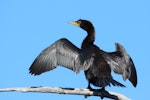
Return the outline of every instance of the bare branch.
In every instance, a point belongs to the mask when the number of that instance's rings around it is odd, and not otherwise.
[[[113,99],[118,100],[130,100],[130,99],[119,93],[108,91],[109,92],[105,91],[97,91],[99,90],[90,91],[89,89],[75,88],[68,88],[52,87],[22,87],[18,88],[8,88],[0,89],[0,92],[9,92],[13,91],[26,92],[37,92],[46,93],[50,93],[65,94],[80,95],[84,95],[85,97],[90,96],[98,96],[102,98],[104,98],[104,97]]]

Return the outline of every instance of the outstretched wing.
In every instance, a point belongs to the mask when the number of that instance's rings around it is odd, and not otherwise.
[[[137,75],[135,67],[133,62],[131,58],[128,54],[125,49],[121,44],[117,43],[115,44],[116,46],[116,51],[111,53],[106,52],[105,51],[103,55],[105,59],[110,66],[111,68],[115,73],[122,74],[122,76],[124,80],[129,79],[129,80],[133,85],[135,88],[137,84]]]
[[[52,70],[58,66],[58,65],[63,66],[72,70],[78,73],[81,70],[87,70],[89,68],[93,61],[93,59],[90,53],[82,50],[78,48],[74,45],[68,40],[64,38],[61,39],[57,41],[53,44],[47,48],[42,51],[37,57],[34,61],[29,69],[31,74],[38,75],[44,72]]]

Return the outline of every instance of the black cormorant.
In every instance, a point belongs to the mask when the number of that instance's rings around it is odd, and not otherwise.
[[[102,50],[94,44],[95,36],[95,30],[91,22],[86,20],[79,19],[79,20],[73,22],[69,22],[69,23],[79,27],[86,31],[87,35],[85,39],[83,40],[82,44],[81,49],[77,47],[68,40],[64,38],[58,40],[50,46],[43,50],[37,57],[34,61],[29,69],[31,74],[38,75],[39,75],[44,72],[52,70],[58,66],[63,66],[76,72],[78,74],[80,70],[84,70],[85,72],[86,79],[88,80],[88,88],[91,89],[90,83],[91,85],[91,83],[96,86],[101,87],[110,86],[111,84],[114,86],[119,86],[124,87],[124,85],[114,80],[111,74],[111,70],[118,74],[121,74],[124,80],[128,79],[132,83],[135,88],[137,84],[137,76],[135,67],[131,58],[128,54],[125,49],[121,44],[117,43],[115,44],[116,46],[116,51],[112,52],[106,52]]]

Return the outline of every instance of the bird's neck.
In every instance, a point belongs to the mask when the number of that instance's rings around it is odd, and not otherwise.
[[[94,29],[87,32],[88,34],[84,40],[83,40],[82,44],[82,48],[85,48],[91,45],[93,45],[93,44],[95,40],[95,30]]]

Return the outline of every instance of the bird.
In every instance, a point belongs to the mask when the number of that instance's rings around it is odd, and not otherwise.
[[[35,59],[31,65],[29,69],[29,73],[35,75],[39,75],[45,72],[50,71],[54,69],[58,66],[62,66],[71,70],[77,73],[78,73],[82,70],[84,71],[88,84],[87,88],[92,90],[91,84],[97,87],[101,87],[103,89],[107,86],[113,86],[126,87],[123,84],[113,79],[113,77],[111,73],[113,71],[117,74],[121,74],[124,81],[127,79],[131,82],[134,87],[138,86],[137,85],[137,73],[133,61],[130,56],[122,45],[118,43],[115,43],[116,49],[115,51],[111,52],[107,52],[101,49],[97,46],[94,44],[95,38],[95,29],[93,25],[89,20],[80,19],[76,21],[69,21],[69,23],[79,27],[87,32],[87,36],[84,39],[81,45],[80,49],[67,39],[66,38],[62,38],[58,40],[51,45],[44,49]]]

